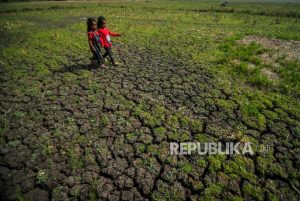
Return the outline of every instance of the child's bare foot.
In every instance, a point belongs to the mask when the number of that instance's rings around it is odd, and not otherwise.
[[[104,64],[101,64],[100,67],[101,68],[105,68],[108,67]]]

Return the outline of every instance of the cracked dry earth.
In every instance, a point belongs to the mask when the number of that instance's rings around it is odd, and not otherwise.
[[[229,86],[219,86],[216,79],[202,66],[163,54],[145,49],[115,47],[115,52],[123,65],[106,69],[91,69],[85,60],[79,60],[76,65],[66,66],[40,82],[41,93],[37,96],[25,94],[14,95],[9,89],[1,74],[1,127],[5,143],[1,144],[0,185],[2,200],[17,200],[23,198],[40,201],[49,200],[222,200],[299,200],[297,177],[299,169],[299,144],[297,139],[299,132],[294,123],[298,121],[294,115],[274,104],[266,104],[265,110],[285,114],[287,118],[270,121],[267,117],[265,125],[256,124],[256,119],[250,121],[244,117],[236,97],[243,96],[232,91]],[[274,145],[274,152],[267,154],[257,153],[253,156],[226,156],[222,155],[210,156],[170,156],[169,151],[169,142],[199,141],[241,141],[247,139],[256,142]],[[222,107],[224,102],[230,103],[228,107]],[[239,133],[240,129],[245,132],[242,138]]]

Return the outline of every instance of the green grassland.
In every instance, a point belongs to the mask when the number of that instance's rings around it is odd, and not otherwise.
[[[226,7],[219,7],[219,1],[148,1],[81,2],[34,2],[1,4],[0,13],[0,189],[3,200],[236,200],[300,200],[300,60],[299,56],[300,34],[300,4],[273,2],[263,3],[231,1]],[[123,34],[118,38],[113,38],[113,49],[116,60],[122,64],[118,67],[110,66],[106,69],[95,68],[91,64],[86,32],[86,18],[104,15],[111,30]],[[255,148],[255,155],[170,156],[169,151],[169,142],[183,142],[187,141],[200,142],[216,141],[251,142]],[[262,153],[260,148],[264,145],[270,145],[272,149]]]

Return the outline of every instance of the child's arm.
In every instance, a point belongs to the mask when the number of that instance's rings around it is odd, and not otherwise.
[[[93,44],[92,40],[93,38],[91,33],[89,31],[88,36],[88,40],[90,48],[92,52],[96,52],[96,49]]]
[[[96,52],[96,50],[91,40],[88,40],[90,48],[93,52]]]
[[[121,36],[121,34],[112,32],[110,32],[108,33],[112,36]]]
[[[103,36],[100,29],[98,31],[99,35],[99,39],[100,45],[101,46],[103,47],[104,43],[103,38]]]
[[[104,38],[100,37],[100,44],[103,48],[104,44],[103,39]]]

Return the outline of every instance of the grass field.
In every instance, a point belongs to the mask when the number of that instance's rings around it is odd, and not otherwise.
[[[219,7],[219,1],[151,1],[45,2],[0,3],[0,194],[2,200],[149,200],[230,200],[234,201],[251,200],[282,200],[297,201],[300,197],[300,4],[279,2],[260,3],[231,1],[226,7]],[[91,64],[86,32],[86,18],[105,15],[110,30],[121,33],[123,37],[113,38],[113,49],[116,59],[121,65],[117,67],[110,66],[106,69],[95,68]],[[251,142],[254,148],[255,155],[169,155],[169,142],[229,142]],[[271,148],[262,151],[263,146]]]

